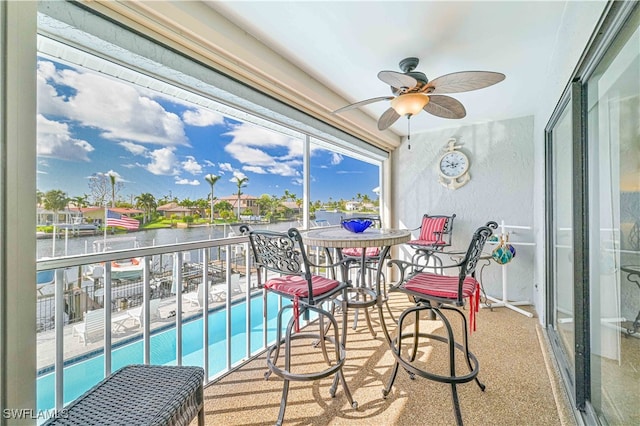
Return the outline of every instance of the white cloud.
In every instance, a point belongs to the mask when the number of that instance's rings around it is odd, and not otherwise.
[[[47,119],[43,115],[37,114],[37,155],[71,161],[91,161],[87,155],[95,149],[88,141],[72,138],[68,124]]]
[[[116,182],[127,182],[119,173],[113,170],[109,170],[108,172],[104,173],[99,172],[96,174],[103,175],[108,177],[110,176],[114,176]]]
[[[215,167],[215,163],[214,163],[209,160],[205,160],[207,159],[203,160],[204,164],[209,167]]]
[[[269,173],[263,168],[258,166],[244,166],[243,169],[244,170],[258,174],[265,174]]]
[[[185,171],[190,173],[194,175],[198,175],[202,173],[202,167],[193,156],[187,156],[187,160],[182,162],[182,167]]]
[[[137,91],[133,86],[90,72],[70,70],[57,70],[49,61],[38,61],[38,108],[40,113],[67,117],[83,126],[96,128],[102,131],[101,136],[108,139],[119,140],[130,140],[140,143],[148,143],[166,145],[189,145],[182,122],[179,116],[164,109],[159,103]],[[55,89],[63,85],[71,94],[67,96],[61,95]]]
[[[343,156],[340,154],[336,153],[332,153],[331,162],[332,165],[336,165],[340,164],[343,160]]]
[[[270,173],[282,176],[296,176],[301,173],[293,167],[302,165],[301,160],[303,148],[302,141],[273,131],[250,124],[244,123],[233,127],[231,131],[224,135],[233,137],[231,142],[224,149],[234,158],[243,164],[243,170],[251,171],[248,167],[257,167],[266,170]]]
[[[293,179],[292,180],[292,184],[296,185],[297,186],[302,186],[303,184],[303,179],[301,178],[295,178]]]
[[[155,150],[150,152],[149,155],[152,161],[144,167],[153,174],[158,175],[177,175],[177,170],[176,165],[178,162],[174,152],[174,148],[169,147]]]
[[[191,180],[180,178],[176,176],[175,179],[176,186],[177,185],[187,185],[196,186],[200,185],[200,182],[197,180]]]
[[[201,109],[195,110],[188,110],[183,113],[183,119],[185,123],[194,126],[203,127],[221,124],[224,124],[224,117],[220,114],[209,110]]]
[[[301,174],[300,172],[286,163],[277,163],[273,166],[268,168],[269,173],[287,177],[292,176],[300,176]]]
[[[220,163],[219,166],[220,170],[224,172],[233,172],[233,169],[230,163]]]
[[[143,155],[147,152],[147,148],[142,145],[141,145],[126,141],[124,141],[119,143],[119,145],[126,149],[126,150],[132,154],[137,155]]]
[[[39,174],[46,174],[44,175],[48,174],[48,172],[37,170],[36,173]]]
[[[235,175],[228,181],[233,182],[238,182],[238,181],[247,177],[244,173],[241,172],[236,170],[237,171],[233,171],[233,175]]]

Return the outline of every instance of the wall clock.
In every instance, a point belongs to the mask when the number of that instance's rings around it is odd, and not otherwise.
[[[462,152],[458,150],[460,147],[455,145],[457,141],[453,138],[448,141],[446,151],[440,158],[438,162],[439,180],[441,184],[449,189],[454,190],[464,186],[470,179],[469,169],[470,163],[468,157]]]

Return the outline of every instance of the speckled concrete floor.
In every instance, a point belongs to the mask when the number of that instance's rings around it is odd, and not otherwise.
[[[506,308],[497,308],[492,311],[483,308],[478,317],[478,329],[471,337],[471,349],[480,361],[480,379],[487,385],[485,393],[473,382],[457,386],[465,425],[574,425],[575,421],[567,405],[566,396],[555,372],[552,358],[549,354],[545,336],[536,318],[528,318]],[[394,361],[382,334],[376,311],[372,317],[378,336],[373,338],[362,320],[356,330],[349,328],[345,369],[346,380],[358,405],[357,411],[351,408],[340,385],[335,398],[329,397],[330,377],[315,382],[291,382],[285,418],[285,425],[446,425],[455,424],[449,385],[420,378],[412,381],[402,369],[387,399],[382,399],[382,389],[390,376]],[[273,425],[277,419],[282,390],[282,380],[273,374],[267,382],[263,377],[266,367],[265,357],[261,356],[234,373],[205,388],[206,425]],[[324,365],[320,356],[307,345],[295,345],[301,352],[294,362],[298,371]],[[435,368],[447,357],[442,344],[434,348],[425,344],[420,346],[420,357]],[[409,305],[406,297],[395,294],[391,301],[392,311],[396,314]],[[424,322],[424,328],[443,330],[439,321]],[[387,314],[387,324],[392,331],[396,328]]]

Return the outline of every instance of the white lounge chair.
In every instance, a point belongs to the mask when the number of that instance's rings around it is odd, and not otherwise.
[[[104,334],[104,309],[95,309],[97,310],[87,311],[84,315],[84,321],[73,326],[72,336],[78,336],[80,341],[86,346],[91,336],[100,335]]]
[[[144,304],[135,308],[130,309],[127,313],[128,315],[138,327],[142,327],[144,319]],[[150,312],[150,321],[161,318],[159,310],[160,300],[161,299],[157,298],[155,299],[151,299],[149,304]]]
[[[210,293],[214,301],[224,301],[226,297],[227,293],[227,286],[226,282],[213,285],[210,290]],[[232,295],[239,294],[244,292],[240,282],[240,274],[232,274],[230,277],[230,286]]]
[[[187,301],[192,306],[202,307],[204,304],[205,286],[202,284],[198,284],[197,291],[192,293],[187,293],[183,295],[183,301]],[[213,302],[213,299],[209,293],[208,299],[209,297],[209,302]]]

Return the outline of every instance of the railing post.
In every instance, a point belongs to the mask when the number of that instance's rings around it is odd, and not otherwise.
[[[246,318],[247,317],[245,335],[246,333],[246,356],[248,359],[251,355],[251,331],[252,327],[251,320],[251,309],[252,311],[251,302],[251,259],[252,259],[248,243],[243,243],[243,245],[245,256],[245,272],[246,270],[245,279],[245,284],[244,288],[245,292]]]
[[[227,290],[226,305],[226,353],[227,359],[226,368],[229,369],[231,368],[231,274],[232,270],[231,265],[231,245],[227,243],[225,256],[226,266],[225,270],[226,274],[226,286]]]
[[[64,298],[64,269],[57,269],[55,273],[55,334],[56,336],[55,347],[55,409],[58,411],[63,409],[64,401],[63,399],[64,353],[63,345],[64,341],[64,315],[65,311]]]
[[[150,364],[150,345],[151,323],[150,301],[151,297],[150,290],[150,269],[151,265],[149,256],[145,256],[143,259],[143,304],[142,308],[143,328],[143,350],[144,364]]]
[[[209,331],[209,322],[208,318],[209,306],[209,291],[210,293],[208,267],[209,269],[209,255],[208,251],[205,247],[202,251],[202,282],[205,287],[203,306],[203,356],[204,380],[207,384],[209,380],[209,343],[208,339]]]
[[[107,377],[111,375],[112,371],[112,363],[111,344],[112,340],[111,327],[111,323],[112,291],[112,266],[111,262],[105,262],[104,265],[103,307],[105,316],[104,351],[104,376]]]
[[[174,268],[174,273],[176,289],[176,360],[176,364],[181,367],[182,364],[182,294],[183,276],[182,272],[183,252],[177,252],[176,254]]]

